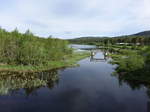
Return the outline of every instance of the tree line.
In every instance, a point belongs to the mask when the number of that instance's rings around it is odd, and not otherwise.
[[[72,53],[72,51],[68,46],[68,41],[55,38],[43,38],[36,36],[29,30],[28,30],[23,34],[18,32],[18,30],[17,29],[13,30],[15,31],[9,32],[4,29],[0,28],[0,64],[4,64],[21,65],[41,65],[46,64],[50,61],[57,60],[62,60],[64,59],[66,55],[68,55]]]
[[[113,44],[111,45],[118,44],[123,44],[138,45],[150,45],[150,35],[129,35],[131,36],[127,36],[113,37],[84,37],[72,39],[70,39],[68,40],[72,43],[79,44],[85,44],[98,45],[102,45]]]

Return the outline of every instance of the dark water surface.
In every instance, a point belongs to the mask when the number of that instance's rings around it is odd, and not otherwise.
[[[118,78],[111,75],[114,71],[115,66],[113,66],[106,61],[90,61],[90,57],[79,61],[80,66],[73,68],[69,68],[62,70],[55,70],[47,72],[41,74],[37,73],[32,76],[32,78],[30,74],[24,74],[22,77],[22,74],[14,75],[10,74],[6,75],[1,73],[0,80],[0,112],[150,112],[150,106],[149,99],[147,93],[147,89],[143,86],[141,86],[137,89],[133,89],[126,83],[120,84]],[[95,57],[103,57],[100,51]]]

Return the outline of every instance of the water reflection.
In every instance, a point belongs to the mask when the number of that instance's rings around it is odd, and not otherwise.
[[[52,71],[36,72],[28,72],[24,73],[20,72],[11,72],[7,71],[3,72],[0,72],[0,95],[6,95],[15,93],[21,89],[23,89],[26,95],[28,96],[41,87],[45,87],[45,86],[51,89],[51,87],[52,89],[57,82],[58,84],[59,79],[58,72],[57,70],[50,70]]]
[[[146,93],[148,97],[147,104],[147,112],[150,112],[150,64],[149,62],[144,60],[145,57],[140,56],[137,54],[130,52],[132,53],[127,53],[127,56],[131,57],[129,58],[124,58],[123,56],[122,60],[120,57],[115,60],[116,61],[117,61],[116,65],[115,72],[112,73],[118,80],[120,87],[122,86],[123,88],[124,84],[127,84],[133,91],[136,90],[141,90],[143,87],[145,91],[146,89]],[[117,54],[120,53],[112,49],[104,49],[102,50],[105,60],[105,53]],[[106,57],[107,59],[111,57],[107,57],[107,55],[106,54]],[[141,65],[143,64],[144,66]]]
[[[121,86],[125,83],[130,86],[131,89],[134,90],[140,90],[141,88],[145,88],[146,89],[146,93],[148,97],[147,106],[147,112],[150,112],[150,83],[138,80],[136,80],[137,77],[137,79],[141,77],[139,76],[138,78],[138,74],[133,74],[135,73],[131,74],[130,77],[133,79],[129,79],[129,76],[127,74],[118,74],[117,76],[119,81],[119,85]],[[147,78],[145,75],[145,80]],[[143,74],[144,76],[144,71]],[[132,75],[132,78],[131,76]]]

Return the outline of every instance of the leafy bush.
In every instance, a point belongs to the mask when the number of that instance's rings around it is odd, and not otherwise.
[[[42,38],[35,36],[28,30],[27,30],[25,34],[22,34],[17,31],[17,29],[16,29],[12,32],[8,32],[2,29],[0,29],[0,63],[10,64],[21,65],[39,65],[46,64],[49,62],[47,61],[56,60],[62,60],[64,56],[72,53],[72,52],[68,46],[68,42],[64,40],[53,38]]]
[[[144,64],[145,64],[143,56],[140,55],[134,52],[129,51],[128,53],[126,50],[126,54],[123,55],[125,56],[122,56],[117,59],[118,61],[117,62],[119,66],[118,70],[119,68],[119,71],[133,71],[143,68]]]

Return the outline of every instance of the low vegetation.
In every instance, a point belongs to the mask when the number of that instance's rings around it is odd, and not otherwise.
[[[117,64],[116,71],[115,75],[119,75],[120,80],[125,81],[131,83],[135,82],[142,83],[150,84],[150,47],[144,47],[143,49],[139,50],[131,50],[121,49],[119,52],[112,54],[111,55],[113,59],[112,62],[113,64]]]
[[[81,53],[77,55],[74,54],[72,49],[68,47],[68,41],[55,38],[42,38],[34,35],[28,30],[23,34],[19,33],[17,29],[11,32],[7,32],[6,30],[2,29],[0,29],[0,70],[16,70],[14,71],[21,70],[28,70],[32,71],[39,70],[51,69],[54,68],[68,66],[74,64],[74,59],[75,61],[78,57],[79,59],[86,56],[87,56],[87,54]]]

